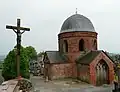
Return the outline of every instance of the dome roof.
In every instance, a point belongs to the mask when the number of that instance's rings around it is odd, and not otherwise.
[[[95,32],[94,26],[93,25],[91,21],[86,17],[82,15],[78,14],[75,14],[71,16],[65,20],[61,28],[61,29],[60,33],[67,32],[81,31],[82,32]]]

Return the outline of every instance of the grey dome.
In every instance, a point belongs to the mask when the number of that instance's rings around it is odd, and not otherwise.
[[[94,26],[93,25],[91,21],[86,17],[82,15],[78,14],[75,14],[66,19],[61,28],[61,29],[60,33],[67,32],[71,32],[78,31],[85,32],[83,31],[87,32],[85,31],[90,32],[95,32]]]

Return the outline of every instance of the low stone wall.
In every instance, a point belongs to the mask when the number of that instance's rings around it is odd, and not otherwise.
[[[1,84],[3,85],[0,85],[0,92],[19,92],[19,90],[17,89],[19,89],[17,85],[18,83],[18,81],[16,80],[8,80],[10,81],[6,81]]]

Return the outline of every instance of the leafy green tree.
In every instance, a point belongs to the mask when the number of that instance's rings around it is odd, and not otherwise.
[[[4,68],[3,67],[3,62],[0,61],[0,69]]]
[[[6,81],[7,80],[12,79],[17,77],[17,73],[16,60],[16,49],[14,48],[13,50],[9,52],[5,59],[3,64],[2,75]],[[24,48],[22,47],[21,46],[20,55],[20,75],[25,78],[29,78],[30,77],[29,70],[29,66],[28,57],[26,52]]]
[[[45,55],[45,52],[44,51],[37,54],[39,55],[36,56],[41,57],[43,55]]]
[[[36,60],[37,58],[37,53],[34,47],[30,46],[29,46],[25,48],[25,50],[29,59],[29,61],[32,60]]]

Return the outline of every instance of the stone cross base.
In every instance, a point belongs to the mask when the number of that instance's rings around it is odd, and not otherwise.
[[[10,81],[6,81],[1,84],[3,85],[0,85],[0,92],[20,92],[18,91],[19,89],[18,85],[17,87],[18,81],[16,80],[8,80]]]

